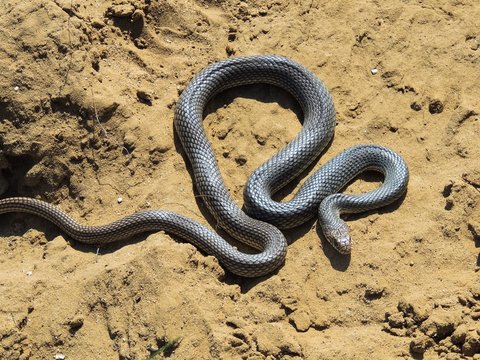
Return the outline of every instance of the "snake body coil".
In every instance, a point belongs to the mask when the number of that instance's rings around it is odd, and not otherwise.
[[[182,94],[175,112],[175,127],[192,167],[196,188],[220,226],[238,240],[258,250],[256,254],[248,254],[238,250],[214,232],[202,225],[181,215],[158,210],[138,212],[110,224],[99,226],[83,226],[60,209],[43,201],[29,198],[9,198],[0,200],[0,213],[15,212],[25,212],[40,216],[52,222],[77,241],[93,244],[103,244],[120,240],[144,232],[163,230],[190,242],[218,259],[227,268],[235,274],[251,277],[264,275],[278,268],[284,262],[288,243],[279,228],[288,228],[300,225],[318,214],[320,223],[327,239],[339,251],[345,254],[350,252],[351,242],[346,225],[338,215],[343,212],[360,212],[384,206],[398,199],[406,190],[408,179],[408,169],[402,158],[394,152],[386,148],[374,145],[362,145],[349,148],[328,162],[307,180],[291,201],[283,203],[272,200],[271,195],[294,179],[318,157],[332,138],[335,124],[335,113],[331,96],[322,82],[306,68],[286,58],[277,56],[253,56],[230,59],[210,65],[196,76]],[[252,83],[267,83],[284,89],[294,96],[302,108],[304,116],[303,128],[294,140],[256,170],[249,178],[244,193],[246,214],[237,205],[224,185],[211,145],[208,140],[202,124],[205,105],[213,96],[229,88]],[[360,195],[347,195],[336,193],[356,176],[366,170],[375,170],[384,174],[384,181],[379,189]]]

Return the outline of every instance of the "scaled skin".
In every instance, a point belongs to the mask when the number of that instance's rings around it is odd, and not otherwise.
[[[347,255],[351,253],[352,242],[347,225],[342,221],[337,223],[333,226],[326,225],[322,226],[323,232],[326,238],[333,247],[339,252],[344,255]]]

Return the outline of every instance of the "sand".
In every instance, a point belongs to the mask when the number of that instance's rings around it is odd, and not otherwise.
[[[212,62],[232,56],[279,53],[303,64],[324,81],[334,97],[338,120],[334,141],[312,171],[342,150],[355,144],[374,143],[390,147],[406,158],[411,175],[406,197],[385,209],[346,218],[355,242],[351,257],[340,256],[319,234],[314,221],[285,233],[290,243],[285,265],[269,276],[245,280],[226,271],[214,258],[162,232],[99,248],[75,243],[53,225],[36,217],[18,214],[0,215],[0,358],[9,359],[146,359],[165,343],[181,337],[171,359],[307,359],[480,358],[480,120],[480,59],[479,2],[462,0],[386,1],[146,0],[111,1],[95,0],[4,0],[0,14],[0,189],[4,196],[32,196],[56,204],[86,224],[102,224],[143,209],[163,209],[178,212],[215,229],[216,224],[196,194],[181,146],[174,135],[173,116],[178,96],[194,74]],[[234,198],[242,205],[242,190],[249,174],[298,133],[302,114],[297,103],[286,93],[268,86],[250,86],[220,94],[209,104],[204,123],[226,182]],[[345,191],[356,194],[378,187],[382,177],[370,174],[351,184]],[[283,193],[288,200],[298,185]]]

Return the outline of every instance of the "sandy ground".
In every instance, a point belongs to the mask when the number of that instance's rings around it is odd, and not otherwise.
[[[355,242],[352,257],[339,256],[320,236],[314,222],[285,233],[290,243],[285,265],[269,277],[244,280],[225,271],[215,258],[199,252],[195,247],[159,233],[100,248],[80,245],[65,237],[54,225],[29,215],[1,215],[0,232],[0,358],[11,359],[147,359],[155,349],[178,337],[182,338],[171,359],[307,359],[480,358],[480,120],[480,3],[466,0],[385,1],[265,0],[138,0],[118,1],[96,0],[4,0],[0,14],[0,191],[4,196],[32,196],[58,205],[86,224],[102,224],[139,210],[159,208],[179,212],[211,227],[216,227],[194,190],[190,173],[173,130],[173,114],[178,96],[194,74],[212,62],[232,56],[272,53],[287,56],[307,66],[326,83],[334,98],[338,123],[334,140],[317,167],[346,147],[364,142],[391,146],[407,160],[411,174],[407,197],[387,208],[347,219]],[[220,94],[208,107],[205,123],[226,182],[236,200],[241,204],[243,187],[250,173],[296,135],[300,128],[301,110],[292,98],[280,90],[265,86],[250,86]],[[377,187],[382,178],[367,175],[345,189],[354,194]]]

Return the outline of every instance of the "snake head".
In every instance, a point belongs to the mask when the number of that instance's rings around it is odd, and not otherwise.
[[[347,255],[351,253],[352,242],[347,225],[343,222],[336,222],[335,226],[327,225],[323,225],[322,228],[324,234],[329,243],[340,253],[344,255]]]

